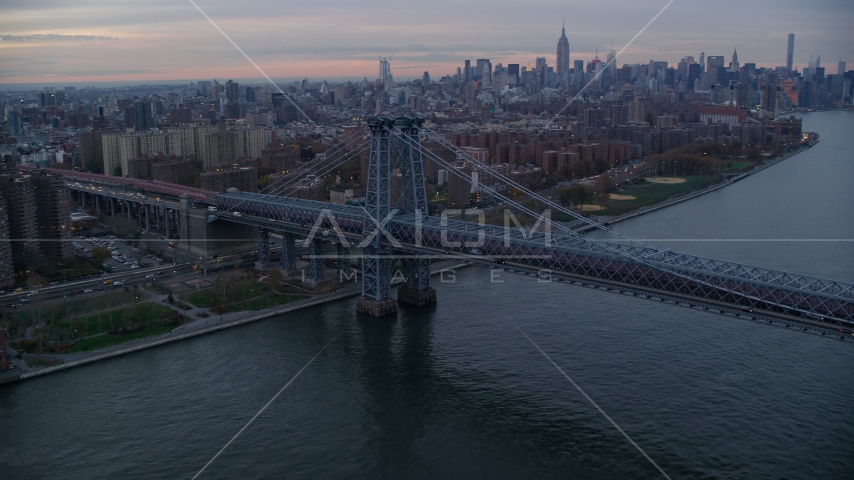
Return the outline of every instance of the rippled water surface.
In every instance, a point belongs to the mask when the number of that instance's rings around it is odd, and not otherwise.
[[[205,471],[201,478],[363,477],[400,478],[655,478],[661,475],[520,333],[519,326],[673,478],[847,478],[854,469],[854,342],[841,342],[659,303],[504,274],[492,281],[488,270],[470,269],[457,272],[455,283],[436,283],[440,303],[430,310],[403,309],[396,319],[371,319],[354,314],[354,301],[344,301],[0,388],[0,470],[3,478],[190,478],[325,345],[327,350]],[[678,250],[854,282],[854,251],[852,218],[854,167],[850,143],[854,112],[806,114],[806,128],[822,133],[818,146],[718,192],[620,224],[618,229]]]

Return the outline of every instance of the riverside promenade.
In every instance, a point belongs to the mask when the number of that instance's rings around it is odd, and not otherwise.
[[[200,319],[180,326],[165,334],[131,341],[118,345],[94,351],[60,355],[50,355],[51,358],[60,359],[64,363],[47,367],[28,367],[21,374],[18,380],[25,380],[112,358],[230,328],[286,314],[292,312],[360,295],[361,291],[361,283],[354,283],[329,294],[319,295],[291,302],[283,306],[259,311],[238,312]],[[431,266],[431,274],[436,275],[443,271],[453,270],[465,267],[466,263],[456,262],[442,262]]]

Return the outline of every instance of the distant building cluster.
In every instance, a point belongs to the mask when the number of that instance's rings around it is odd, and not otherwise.
[[[232,81],[200,81],[189,84],[44,89],[0,97],[5,112],[0,156],[7,162],[79,170],[180,184],[220,192],[232,188],[253,192],[282,178],[294,185],[280,194],[325,200],[333,195],[329,189],[363,191],[367,157],[363,151],[346,177],[330,181],[314,165],[330,151],[356,155],[353,139],[370,116],[419,115],[426,125],[478,160],[528,183],[568,180],[691,143],[738,143],[773,152],[801,142],[800,122],[790,115],[800,109],[851,107],[854,75],[841,61],[832,74],[815,54],[800,72],[795,64],[795,34],[789,34],[784,66],[764,67],[741,61],[734,50],[731,56],[698,54],[681,58],[620,65],[615,50],[588,58],[573,57],[566,29],[562,27],[553,56],[535,56],[529,64],[493,62],[489,57],[465,60],[455,71],[440,75],[423,74],[406,82],[393,75],[392,58],[379,57],[377,78],[337,82],[303,80],[276,85],[247,85]],[[428,141],[424,146],[454,168],[427,163],[427,180],[448,189],[462,171],[471,184],[489,185],[490,177]],[[469,186],[470,194],[477,195],[477,188]]]

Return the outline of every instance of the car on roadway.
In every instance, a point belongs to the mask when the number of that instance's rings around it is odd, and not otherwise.
[[[82,291],[84,292],[82,293],[90,293],[94,291],[91,289],[86,289]]]

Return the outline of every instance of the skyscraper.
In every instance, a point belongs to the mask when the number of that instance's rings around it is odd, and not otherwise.
[[[465,60],[464,71],[464,75],[463,79],[466,83],[470,81],[471,79],[471,64],[470,60]]]
[[[388,59],[380,58],[379,67],[379,78],[386,89],[391,87],[392,75],[390,71],[390,67]]]
[[[786,66],[789,71],[793,68],[793,55],[794,49],[795,33],[788,33],[788,42],[787,55]]]
[[[570,55],[568,39],[565,35],[565,27],[562,27],[562,32],[557,44],[556,72],[558,76],[559,85],[565,84],[567,72],[569,68],[569,55]]]
[[[536,57],[536,70],[537,86],[542,87],[546,86],[547,76],[547,61],[546,57]]]
[[[7,108],[6,113],[6,117],[8,128],[9,135],[14,136],[18,136],[23,134],[22,120],[19,112],[11,108]],[[844,65],[844,62],[839,62],[843,65]]]
[[[717,84],[723,81],[726,74],[726,70],[724,66],[725,62],[724,56],[714,56],[710,55],[707,59],[707,77],[712,84]]]
[[[701,72],[705,72],[706,65],[705,62],[705,53],[703,52],[701,52],[699,59],[699,64],[701,68]]]
[[[225,89],[226,97],[229,103],[233,103],[237,102],[238,98],[239,87],[238,83],[232,80],[228,80],[225,85]]]
[[[739,69],[739,65],[737,53],[737,50],[734,49],[734,51],[731,62],[729,66],[729,71],[733,72],[737,72]]]
[[[846,67],[846,62],[844,61],[839,61],[838,66],[838,74],[840,75],[844,75]]]
[[[479,77],[482,82],[489,83],[491,79],[492,73],[492,65],[489,59],[483,58],[477,60],[476,67],[474,75]]]

